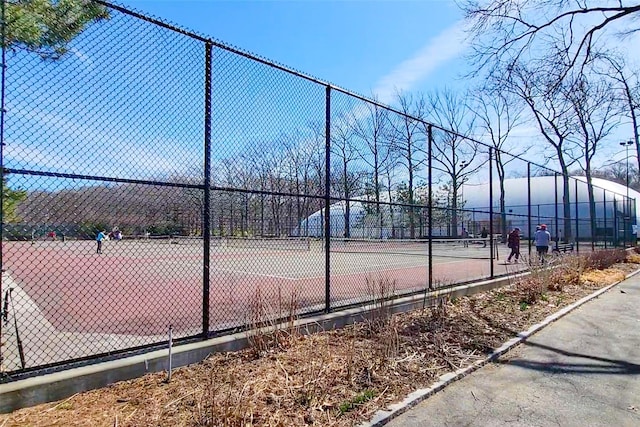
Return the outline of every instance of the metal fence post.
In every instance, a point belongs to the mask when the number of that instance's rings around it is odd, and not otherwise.
[[[578,187],[578,181],[576,178],[575,183],[575,193],[574,197],[575,201],[575,217],[576,215],[575,222],[576,225],[575,236],[576,252],[580,253],[579,252],[579,210]],[[595,236],[592,236],[592,249],[593,247],[593,243],[595,240]],[[595,219],[591,220],[595,222]]]
[[[432,126],[430,123],[427,127],[428,143],[427,149],[428,165],[428,218],[429,218],[427,226],[428,238],[428,289],[433,291],[433,266],[432,245],[433,209],[433,202],[432,179],[432,149],[433,133]]]
[[[630,217],[629,215],[630,221],[629,227],[630,245],[633,247],[637,246],[637,225],[636,198],[631,198],[633,199],[629,199],[630,206]],[[635,239],[633,231],[635,225],[636,226],[636,230]]]
[[[604,249],[607,249],[607,217],[606,210],[607,206],[606,197],[606,190],[603,190],[603,211],[604,219],[603,217],[604,225],[603,229],[604,231]]]
[[[493,224],[494,222],[493,199],[493,149],[491,146],[489,149],[489,218],[490,216],[489,222],[490,248],[491,252],[490,263],[490,278],[494,278],[494,255],[497,249],[495,246],[494,232],[494,228]]]
[[[532,216],[531,207],[532,209],[531,200],[531,163],[527,163],[527,219],[528,223],[527,227],[528,229],[527,233],[528,237],[528,252],[530,258],[532,249],[532,227],[531,214]]]
[[[5,193],[4,190],[4,181],[5,177],[4,168],[4,144],[5,102],[6,63],[6,49],[5,45],[6,33],[5,8],[6,4],[5,0],[0,0],[1,4],[1,42],[2,53],[1,62],[0,105],[0,182],[2,183],[3,189],[0,195],[0,218],[4,218],[4,212],[3,210]],[[4,227],[0,227],[0,269],[4,270],[3,257],[4,250],[3,246],[4,238]],[[3,294],[3,280],[0,280],[0,298]],[[0,344],[0,365],[3,361],[1,343]],[[0,337],[2,337],[2,327],[3,321],[0,320]]]
[[[615,195],[614,193],[613,200],[613,233],[612,246],[615,248],[619,247],[618,246],[619,234],[619,226],[617,200]]]
[[[331,309],[331,300],[330,277],[331,273],[330,262],[330,240],[331,234],[330,225],[330,205],[331,201],[330,194],[330,153],[331,143],[330,139],[331,135],[330,131],[331,123],[331,87],[326,85],[325,102],[325,210],[324,214],[325,222],[324,226],[325,242],[325,312],[329,313]]]
[[[556,246],[559,242],[558,223],[559,223],[558,206],[558,181],[557,183],[558,173],[554,171],[554,176],[555,198],[555,204],[554,208],[555,210],[554,215],[555,228],[554,230]]]
[[[210,215],[211,189],[211,126],[212,104],[211,95],[212,73],[212,43],[205,43],[205,83],[204,88],[205,92],[204,119],[204,198],[203,225],[203,268],[202,331],[204,339],[208,338],[209,329],[210,273],[210,252],[211,220]]]

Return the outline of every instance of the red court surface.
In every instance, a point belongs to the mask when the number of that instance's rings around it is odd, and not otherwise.
[[[92,241],[7,242],[3,243],[3,264],[14,285],[20,287],[28,297],[15,303],[33,305],[59,334],[119,334],[127,336],[126,346],[145,345],[151,337],[163,336],[171,324],[176,337],[195,335],[202,331],[203,250],[200,245],[132,241],[105,242],[103,254],[96,254],[96,243]],[[270,250],[251,248],[227,248],[215,247],[211,250],[209,331],[241,326],[247,322],[251,311],[249,305],[258,292],[270,313],[287,314],[286,304],[294,293],[296,306],[303,311],[322,310],[325,305],[325,254],[321,247],[307,250]],[[331,253],[331,306],[335,307],[361,301],[374,293],[374,289],[382,280],[391,283],[395,293],[425,289],[428,282],[428,257],[396,253]],[[490,260],[469,257],[486,255],[484,248],[470,248],[450,254],[469,258],[433,257],[434,285],[445,285],[487,277],[490,273]],[[51,341],[40,336],[37,316],[22,315],[20,321],[23,337],[33,347],[38,347],[38,341]],[[495,263],[495,274],[502,274],[509,267]]]

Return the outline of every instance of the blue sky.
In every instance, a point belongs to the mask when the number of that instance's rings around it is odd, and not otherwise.
[[[58,62],[44,61],[19,51],[8,56],[8,107],[5,160],[8,167],[112,176],[115,170],[120,178],[148,178],[191,173],[202,160],[204,47],[201,42],[115,12],[110,20],[91,26],[69,45],[70,53]],[[284,65],[365,96],[376,96],[384,103],[393,104],[395,91],[425,92],[470,84],[459,76],[466,70],[463,56],[468,46],[462,30],[462,15],[453,1],[250,1],[124,0],[121,5]],[[250,147],[267,147],[284,133],[303,133],[306,141],[310,127],[324,120],[324,87],[218,49],[214,54],[214,72],[213,98],[213,159],[235,159]],[[338,94],[332,102],[332,113],[357,111],[359,101]],[[516,140],[532,147],[531,127],[527,124]],[[620,158],[620,148],[615,141],[616,158]]]
[[[383,1],[257,1],[125,0],[122,4],[179,26],[219,40],[366,96],[376,93],[384,102],[397,88],[424,91],[462,83],[456,78],[464,65],[460,57],[464,48],[459,31],[462,14],[453,1],[443,0]]]
[[[10,167],[81,174],[114,175],[123,178],[149,178],[189,173],[202,161],[203,43],[114,12],[112,19],[89,27],[69,45],[70,53],[59,61],[45,61],[21,51],[9,57],[8,123],[6,164]],[[365,96],[378,96],[381,102],[391,104],[396,90],[425,91],[461,83],[457,79],[464,45],[460,28],[461,14],[451,1],[255,1],[170,1],[144,0],[122,2],[123,6],[247,51]],[[284,132],[295,134],[324,121],[324,87],[217,49],[214,53],[215,70],[213,90],[213,159],[237,158],[248,145],[267,147]],[[337,94],[332,109],[337,114],[357,108],[357,101]]]

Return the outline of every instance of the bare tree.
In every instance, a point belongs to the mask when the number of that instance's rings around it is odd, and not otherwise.
[[[301,132],[297,132],[293,135],[283,137],[283,144],[288,164],[288,177],[290,188],[290,192],[295,195],[295,221],[297,227],[305,217],[309,215],[309,198],[304,196],[309,194],[313,185],[311,178],[312,174],[312,162],[316,148],[313,137],[310,138],[307,134]],[[290,211],[294,208],[293,199],[289,204]],[[293,219],[293,213],[288,216]]]
[[[571,104],[577,124],[577,131],[575,135],[576,145],[580,147],[580,157],[575,159],[581,166],[586,176],[589,202],[591,236],[596,236],[596,219],[595,200],[592,179],[593,159],[602,140],[607,137],[620,121],[615,117],[619,111],[617,104],[611,96],[611,81],[602,78],[587,80],[583,73],[571,86],[565,88],[565,95]]]
[[[625,161],[615,161],[604,166],[593,170],[592,175],[593,177],[606,179],[626,186],[626,172],[627,170]],[[640,190],[639,172],[637,168],[631,166],[630,171],[630,177],[635,178],[630,180],[629,186],[637,191]]]
[[[310,158],[312,179],[317,194],[325,195],[326,171],[328,165],[326,165],[326,137],[325,124],[321,122],[315,122],[310,124],[311,138],[309,143],[312,154]],[[321,215],[320,234],[324,234],[324,215]],[[317,204],[322,211],[325,202],[323,199],[317,199]],[[309,235],[309,221],[305,221],[305,235]]]
[[[615,29],[622,35],[634,33],[640,29],[635,21],[640,11],[640,3],[636,1],[625,2],[621,0],[617,2],[574,0],[461,0],[460,4],[467,19],[471,24],[470,35],[473,47],[471,57],[478,71],[484,69],[493,75],[497,71],[511,71],[517,63],[542,61],[554,65],[547,70],[555,74],[554,86],[561,83],[572,69],[581,68],[591,60],[599,35]],[[555,56],[558,46],[563,50],[563,56]]]
[[[451,211],[451,221],[449,234],[457,234],[458,222],[458,200],[459,192],[463,184],[482,166],[482,162],[473,161],[480,149],[479,143],[465,136],[472,134],[475,124],[475,116],[468,111],[470,95],[467,91],[461,94],[447,89],[441,91],[433,92],[427,97],[429,106],[429,119],[443,129],[434,134],[434,142],[432,154],[434,163],[433,169],[444,174],[450,182],[449,190],[451,194],[449,203]]]
[[[569,194],[569,168],[575,161],[577,148],[570,137],[575,130],[574,111],[572,106],[565,96],[566,88],[558,87],[553,77],[541,72],[537,69],[520,64],[515,64],[512,68],[509,80],[504,82],[505,89],[519,97],[523,100],[544,140],[554,149],[550,156],[543,154],[548,159],[557,161],[563,178],[563,195]],[[563,200],[563,214],[564,240],[568,242],[572,235],[570,200],[565,196]]]
[[[344,237],[347,238],[351,236],[350,223],[350,199],[354,196],[362,189],[361,184],[362,177],[360,173],[354,171],[352,165],[360,157],[353,144],[353,128],[347,120],[340,120],[331,128],[331,153],[336,155],[331,160],[335,162],[335,166],[332,170],[332,174],[335,180],[334,184],[338,187],[340,196],[345,200],[344,219]]]
[[[203,225],[202,221],[204,209],[204,191],[199,188],[184,187],[179,189],[177,199],[180,206],[182,221],[182,229],[181,233],[188,235],[201,235],[203,231]],[[171,182],[196,186],[200,186],[204,181],[204,172],[202,164],[201,166],[192,167],[187,173],[173,175],[170,179]]]
[[[595,64],[596,68],[595,73],[611,78],[615,83],[613,93],[618,93],[616,97],[624,107],[622,110],[624,115],[628,117],[631,122],[633,139],[636,151],[637,168],[640,169],[640,75],[637,70],[632,67],[627,67],[622,57],[609,52],[610,53],[602,53],[598,55],[599,62]],[[597,67],[601,64],[605,65],[600,69]]]
[[[364,146],[360,145],[355,146],[360,158],[370,169],[371,188],[368,189],[374,194],[375,204],[376,219],[379,237],[383,238],[383,217],[381,209],[382,175],[385,163],[389,160],[391,155],[387,138],[388,138],[389,114],[388,110],[376,104],[367,102],[364,106],[363,111],[357,110],[352,113],[352,120],[350,121],[355,136],[364,143]]]
[[[397,223],[396,218],[396,207],[394,203],[397,199],[397,187],[395,180],[398,170],[397,166],[398,164],[398,156],[392,152],[389,160],[383,167],[383,177],[386,182],[385,187],[387,191],[387,197],[390,203],[389,212],[391,227],[391,236],[396,238],[396,227]]]
[[[425,150],[426,146],[424,128],[423,124],[412,117],[423,118],[426,113],[426,102],[423,96],[415,98],[410,94],[397,92],[396,97],[401,115],[391,115],[389,134],[390,148],[392,154],[397,157],[400,165],[406,169],[407,177],[406,193],[407,197],[406,203],[410,204],[409,213],[409,230],[411,238],[415,238],[415,228],[416,218],[414,206],[416,199],[415,195],[416,181],[416,174],[424,167],[426,160]]]
[[[514,95],[503,89],[499,83],[492,87],[486,86],[474,94],[473,103],[469,109],[475,113],[478,123],[478,128],[483,134],[483,140],[487,140],[493,150],[500,191],[499,200],[501,216],[501,233],[504,241],[507,236],[506,205],[504,182],[506,178],[505,168],[507,164],[517,159],[517,157],[504,155],[508,152],[517,156],[523,154],[527,149],[518,148],[515,144],[508,144],[510,134],[515,128],[523,123],[523,108],[519,99]]]
[[[246,159],[251,166],[257,178],[260,193],[259,214],[259,221],[260,226],[259,235],[262,236],[269,233],[273,233],[273,225],[276,220],[268,211],[269,205],[273,206],[273,204],[279,202],[273,200],[273,196],[267,195],[272,188],[279,189],[279,184],[273,174],[279,174],[279,162],[273,158],[275,157],[274,150],[271,144],[254,144],[249,147]],[[272,226],[267,228],[268,222]],[[277,213],[277,209],[271,211]]]

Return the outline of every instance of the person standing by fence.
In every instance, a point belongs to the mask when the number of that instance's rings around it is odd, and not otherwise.
[[[536,248],[539,259],[541,263],[545,263],[545,257],[548,252],[549,248],[549,244],[551,240],[551,236],[547,229],[546,224],[541,224],[540,229],[535,232],[534,239]]]
[[[510,254],[507,259],[507,263],[511,262],[512,257],[515,257],[515,263],[518,263],[520,255],[520,236],[519,234],[520,230],[517,226],[508,236],[507,242],[508,246],[511,250]]]

